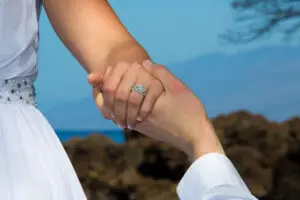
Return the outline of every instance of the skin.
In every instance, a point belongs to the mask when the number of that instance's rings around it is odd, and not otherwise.
[[[208,153],[215,152],[224,154],[223,149],[210,121],[207,117],[204,107],[200,100],[182,82],[173,75],[163,66],[154,64],[150,61],[146,61],[140,69],[142,74],[145,76],[152,76],[161,82],[164,88],[164,92],[160,96],[156,102],[150,114],[140,122],[135,125],[132,129],[136,130],[150,137],[170,144],[182,150],[187,153],[192,161]],[[128,65],[128,69],[131,73],[135,73],[133,69]],[[121,87],[125,83],[119,78]],[[108,77],[102,76],[103,79],[98,81],[98,82],[106,79]],[[91,84],[96,84],[97,81],[90,81]],[[105,87],[105,81],[103,81],[102,87]],[[126,73],[119,72],[124,75]],[[129,115],[132,113],[126,113]]]
[[[99,72],[103,74],[109,65],[113,68],[124,62],[131,63],[141,63],[149,58],[148,54],[132,36],[123,25],[109,4],[106,0],[43,0],[43,4],[50,21],[54,29],[61,40],[74,56],[81,64],[88,73]],[[103,94],[96,86],[93,91],[93,95],[96,103],[99,109],[105,118],[110,119],[115,115],[120,116],[124,115],[124,105],[127,105],[127,97],[122,96],[112,97],[118,86],[111,84],[106,84],[105,92],[111,95],[106,95],[106,99],[103,98]],[[153,106],[154,98],[158,96],[162,93],[162,87],[155,83],[150,83],[141,73],[134,73],[135,77],[130,77],[131,80],[140,80],[139,84],[156,85],[155,87],[151,85],[151,90],[155,91],[152,98],[143,99],[143,101],[139,100],[140,104],[136,108],[130,107],[131,112],[139,113],[138,108],[142,107],[141,114],[144,116],[148,115],[147,110]],[[127,126],[126,121],[128,120],[123,119],[118,121],[121,127]],[[116,113],[112,105],[116,105],[116,107],[122,107]]]
[[[106,75],[104,76],[100,73],[96,73],[89,75],[88,79],[90,83],[94,85],[94,88],[101,87],[101,91],[103,95],[103,99],[96,99],[96,103],[99,105],[104,103],[108,109],[110,113],[106,118],[114,121],[120,128],[131,127],[135,125],[137,121],[141,121],[147,117],[150,113],[154,105],[162,93],[163,93],[164,89],[160,81],[150,74],[140,65],[136,63],[132,64],[122,62],[113,67],[108,67],[108,71],[106,71]],[[131,92],[131,87],[136,84],[140,84],[141,82],[147,89],[147,94],[145,97],[140,94],[135,92]]]
[[[149,58],[149,57],[143,48],[139,45],[122,24],[119,19],[106,0],[63,0],[43,0],[43,4],[50,21],[54,29],[59,37],[65,45],[73,54],[86,70],[88,73],[100,71],[100,72],[104,72],[107,65],[116,65],[119,61],[134,62],[141,62]]]
[[[122,24],[106,0],[43,0],[44,7],[51,23],[57,34],[65,45],[72,53],[89,74],[94,73],[99,75],[89,77],[89,81],[95,81],[95,86],[93,92],[96,104],[104,116],[109,119],[112,116],[119,117],[115,120],[121,123],[123,119],[119,116],[124,116],[124,105],[128,105],[128,100],[131,100],[130,112],[141,113],[137,109],[142,108],[145,103],[148,111],[150,107],[153,107],[150,115],[143,112],[144,119],[133,128],[155,138],[169,143],[175,145],[185,151],[192,157],[197,157],[208,151],[219,151],[215,144],[219,144],[211,127],[204,116],[202,104],[193,96],[191,92],[185,91],[184,86],[174,78],[173,79],[164,67],[158,66],[153,72],[151,69],[145,70],[129,71],[135,75],[135,78],[139,77],[139,84],[146,84],[152,87],[151,91],[158,91],[154,94],[153,92],[149,98],[133,101],[141,97],[124,98],[125,95],[119,95],[119,91],[115,88],[126,88],[127,92],[129,83],[125,81],[122,85],[114,88],[110,85],[110,81],[104,81],[105,85],[101,87],[102,83],[110,73],[104,74],[109,65],[113,70],[118,64],[126,62],[130,64],[142,62],[149,59],[149,57],[145,50],[139,45]],[[118,99],[117,108],[112,109],[112,105],[116,105],[113,99]],[[157,79],[161,82],[165,90],[158,84]],[[132,76],[126,80],[133,80]],[[156,102],[154,97],[159,97]],[[103,87],[105,93],[101,93]],[[154,99],[150,102],[146,99]],[[127,65],[128,70],[132,70]],[[126,74],[124,70],[121,74]],[[122,87],[124,83],[127,87]],[[156,79],[150,76],[156,76]],[[120,82],[122,79],[116,79]]]

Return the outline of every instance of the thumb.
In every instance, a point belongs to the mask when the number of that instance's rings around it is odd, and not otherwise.
[[[104,100],[103,95],[98,88],[94,88],[93,90],[93,94],[94,98],[97,108],[98,108],[105,119],[110,119],[110,120],[112,119],[109,111],[106,105],[105,104]]]
[[[166,89],[171,89],[170,86],[171,88],[173,84],[179,81],[165,66],[159,64],[155,64],[153,63],[149,60],[143,62],[143,65],[149,73],[150,73],[156,78],[161,81],[161,82]]]

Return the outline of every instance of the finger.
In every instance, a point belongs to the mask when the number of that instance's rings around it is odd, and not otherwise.
[[[143,62],[143,66],[147,71],[148,72],[159,81],[160,81],[163,87],[165,93],[166,89],[163,83],[159,78],[159,76],[157,76],[155,70],[157,70],[157,66],[158,66],[157,64],[153,64],[151,60],[147,60]]]
[[[103,77],[102,73],[98,73],[98,72],[96,73],[92,73],[88,75],[88,80],[89,84],[91,84],[94,88],[96,87],[100,87],[102,83]]]
[[[117,90],[119,85],[122,80],[122,78],[127,71],[130,67],[130,65],[126,63],[120,63],[111,69],[111,70],[110,74],[104,77],[103,84],[102,88],[105,105],[111,114],[113,114],[114,101],[116,93]]]
[[[142,63],[142,64],[145,69],[154,76],[153,74],[155,73],[153,69],[154,69],[155,66],[154,65],[151,60],[147,60]]]
[[[190,91],[186,85],[179,79],[168,70],[165,66],[157,64],[154,64],[150,61],[146,61],[142,64],[148,68],[146,69],[152,68],[152,71],[148,73],[150,73],[154,76],[159,80],[161,81],[165,89],[165,93],[172,92],[170,93],[176,94],[185,93],[189,91]]]
[[[103,81],[104,81],[106,77],[110,76],[112,73],[112,68],[113,70],[112,66],[108,66],[105,71],[104,78],[103,76]]]
[[[144,96],[138,92],[132,91],[132,86],[136,85],[137,84],[141,84],[147,88],[151,80],[152,76],[139,64],[135,64],[135,67],[138,69],[137,74],[134,78],[132,77],[127,77],[130,79],[134,79],[135,81],[136,82],[132,83],[129,97],[127,107],[127,127],[131,129],[133,128],[133,127],[137,122],[137,120],[138,114],[143,102]],[[142,81],[137,81],[137,79],[139,79]],[[130,73],[129,76],[132,76]]]
[[[96,105],[100,111],[102,115],[105,119],[109,119],[110,120],[112,119],[109,111],[105,105],[104,102],[103,96],[99,89],[98,88],[94,88],[93,90],[93,94],[95,101]]]
[[[103,117],[108,120],[114,120],[111,115],[108,109],[104,106],[103,107],[99,107],[99,109]]]
[[[137,120],[140,108],[143,102],[144,96],[136,92],[131,92],[129,97],[127,111],[127,125],[129,129],[133,129],[133,128],[138,121]]]
[[[103,95],[101,93],[101,88],[104,77],[101,72],[96,72],[88,75],[88,81],[93,87],[93,94],[96,105],[100,111],[103,117],[110,120],[112,119],[108,110],[104,103]],[[107,69],[106,72],[109,72]],[[106,68],[109,69],[110,67]]]
[[[130,68],[124,76],[120,84],[116,93],[114,104],[114,113],[115,119],[119,125],[123,128],[128,127],[127,120],[127,108],[132,86],[135,84],[138,74],[139,68],[141,68],[141,65],[134,63]]]
[[[148,117],[148,116],[151,112],[155,104],[161,95],[163,94],[164,90],[163,86],[162,86],[161,82],[154,78],[153,78],[150,85],[147,90],[146,96],[145,96],[137,118],[138,121],[142,121]]]

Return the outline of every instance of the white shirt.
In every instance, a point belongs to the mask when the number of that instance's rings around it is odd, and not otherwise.
[[[229,159],[225,156],[221,154],[215,153],[211,153],[203,156],[198,159],[193,163],[184,176],[178,185],[177,192],[181,200],[257,200],[257,198],[253,196],[245,184],[237,171]]]
[[[35,75],[37,72],[36,64],[37,65],[38,32],[38,18],[40,10],[40,0],[0,0],[0,80],[13,78],[18,77],[25,77]]]

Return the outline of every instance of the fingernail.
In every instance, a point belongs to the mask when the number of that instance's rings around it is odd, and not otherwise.
[[[120,125],[122,124],[118,124],[119,128],[124,129],[126,127],[122,125]]]
[[[129,124],[127,128],[131,130],[132,130],[132,126],[130,125]]]
[[[111,116],[114,120],[115,118],[115,117],[113,113],[110,113]]]
[[[140,117],[137,117],[137,121],[141,121],[140,122],[142,121],[142,117],[138,116]]]

